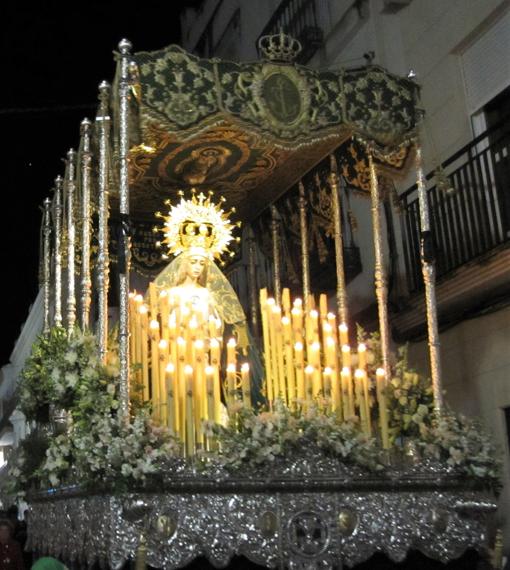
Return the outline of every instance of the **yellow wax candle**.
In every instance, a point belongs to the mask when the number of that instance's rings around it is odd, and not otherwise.
[[[206,416],[208,420],[214,422],[216,414],[215,410],[214,377],[214,366],[206,366],[205,369],[206,391],[207,395],[207,411]]]
[[[168,318],[168,332],[169,352],[170,358],[176,368],[177,365],[177,345],[176,341],[178,336],[177,331],[176,315],[173,312]]]
[[[310,323],[312,338],[312,342],[316,343],[319,342],[319,315],[318,311],[312,309],[309,313]]]
[[[175,367],[173,363],[168,363],[165,370],[167,401],[167,426],[177,435],[179,435],[180,422],[179,419],[179,400],[178,391],[176,390]]]
[[[137,330],[136,325],[137,309],[135,300],[136,292],[130,292],[128,296],[129,300],[129,348],[130,364],[136,364],[136,342]]]
[[[210,315],[208,319],[208,325],[209,337],[212,339],[217,337],[217,332],[216,319],[214,315]]]
[[[231,365],[236,366],[236,341],[234,338],[230,338],[227,343],[227,366]]]
[[[294,337],[295,342],[303,343],[303,315],[302,310],[300,304],[296,306],[296,301],[301,301],[300,299],[296,299],[294,306],[291,312],[292,326]]]
[[[371,436],[372,434],[371,416],[369,390],[369,383],[367,374],[366,370],[363,370],[363,390],[365,402],[366,409],[367,425],[367,435]]]
[[[197,321],[196,315],[192,314],[188,322],[188,325],[185,330],[186,334],[185,339],[186,341],[187,359],[188,362],[194,364],[194,344],[197,339],[198,322]]]
[[[168,343],[165,339],[161,339],[158,345],[159,361],[159,378],[160,384],[159,388],[160,392],[160,419],[163,425],[167,425],[167,395],[166,368],[169,362]]]
[[[351,367],[352,363],[350,346],[346,344],[344,344],[341,349],[342,351],[342,366],[345,367]]]
[[[146,305],[141,305],[138,310],[140,318],[140,348],[139,348],[142,367],[143,401],[149,401],[150,397],[149,378],[148,346],[149,331],[148,330],[148,309]]]
[[[196,441],[197,445],[203,445],[204,441],[204,435],[202,429],[202,421],[206,416],[207,405],[206,396],[205,373],[205,358],[204,343],[201,339],[197,339],[194,343],[194,409],[195,419]]]
[[[320,320],[322,321],[326,320],[328,312],[328,299],[326,294],[320,294],[319,299],[319,306]]]
[[[360,343],[359,345],[358,343],[358,365],[359,369],[364,370],[366,370],[367,359],[366,358],[366,346],[364,343]]]
[[[265,288],[260,290],[260,298],[261,316],[263,337],[264,355],[266,386],[266,397],[270,407],[274,398],[273,387],[271,358],[270,335],[269,325],[267,311],[267,291]]]
[[[276,306],[272,308],[273,314],[273,319],[275,331],[277,364],[278,368],[278,380],[279,396],[285,404],[287,401],[287,390],[285,373],[284,352],[284,343],[281,319],[281,311],[280,307]]]
[[[287,382],[287,399],[289,406],[295,407],[296,390],[295,367],[293,356],[292,334],[291,325],[289,317],[283,316],[281,322],[282,322],[284,346],[285,358],[285,374]]]
[[[305,374],[305,398],[308,403],[313,400],[313,379],[315,371],[314,367],[310,365],[307,365],[304,370]]]
[[[153,319],[150,322],[150,330],[151,366],[151,387],[152,391],[151,398],[153,409],[153,414],[156,421],[160,421],[160,407],[161,403],[160,384],[159,375],[160,377],[159,356],[159,351],[158,346],[160,338],[159,337],[159,324],[157,320]]]
[[[195,452],[194,414],[193,405],[193,368],[187,364],[184,368],[185,383],[186,391],[186,405],[185,403],[186,411],[185,417],[186,433],[186,457],[192,457]]]
[[[338,410],[341,416],[342,415],[341,402],[341,393],[339,384],[338,365],[338,360],[335,341],[332,336],[327,336],[325,340],[325,356],[326,364],[331,370],[331,390],[332,410]]]
[[[210,367],[213,369],[213,383],[214,405],[214,417],[210,419],[219,424],[221,421],[221,391],[219,370],[218,366],[214,365]]]
[[[349,345],[348,329],[347,325],[345,323],[341,323],[338,328],[339,330],[339,337],[340,345]]]
[[[229,407],[235,403],[236,397],[236,368],[234,364],[229,364],[227,367],[227,382],[228,400],[227,400]]]
[[[304,362],[303,344],[300,342],[296,342],[294,346],[295,366],[296,374],[296,378],[297,396],[298,400],[304,401],[306,396],[305,391]]]
[[[162,338],[168,341],[169,339],[169,332],[168,328],[169,318],[169,303],[168,294],[167,290],[164,289],[159,292],[159,310],[161,315],[161,319],[162,327],[161,334]]]
[[[251,408],[251,393],[250,372],[250,368],[248,363],[243,363],[241,367],[241,380],[243,399],[244,406],[247,408]]]
[[[328,404],[331,405],[332,383],[332,369],[329,367],[325,367],[323,371],[323,384],[324,396],[326,400],[329,400]]]
[[[186,359],[186,342],[183,337],[179,336],[176,340],[177,352],[177,369],[178,386],[179,390],[178,395],[179,399],[180,419],[180,431],[184,440],[186,436],[186,379],[185,375]]]
[[[341,373],[342,381],[342,385],[345,391],[345,397],[343,398],[344,404],[344,418],[351,417],[355,416],[354,397],[352,381],[351,369],[348,367],[343,367]]]
[[[275,306],[275,300],[272,298],[267,299],[266,307],[269,330],[270,359],[271,365],[271,373],[273,392],[273,399],[278,398],[280,391],[277,354],[277,347],[276,330],[273,315],[273,309]]]
[[[383,368],[377,368],[376,373],[376,390],[378,403],[382,445],[384,449],[389,449],[390,445],[389,438],[388,414],[385,393],[384,395],[384,391],[386,384],[385,372]]]
[[[364,433],[368,435],[368,420],[366,412],[367,408],[366,407],[363,382],[364,373],[365,372],[357,368],[354,375],[355,377],[355,381],[356,401],[359,411],[361,421],[361,425]]]
[[[309,363],[313,366],[314,370],[313,379],[313,396],[317,397],[323,388],[322,383],[321,367],[320,354],[320,342],[313,342],[310,346]]]

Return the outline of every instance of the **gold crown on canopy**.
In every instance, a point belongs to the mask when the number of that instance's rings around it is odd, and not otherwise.
[[[258,44],[259,51],[264,58],[271,61],[281,62],[285,62],[289,63],[294,61],[302,50],[302,45],[298,40],[280,30],[279,34],[267,35],[260,37]]]
[[[164,237],[162,241],[168,248],[169,253],[176,255],[186,252],[211,258],[220,258],[222,254],[227,253],[233,254],[229,249],[229,244],[235,239],[232,234],[234,227],[241,225],[230,223],[229,214],[235,212],[234,207],[227,213],[221,208],[221,204],[225,202],[225,198],[221,197],[219,205],[211,201],[214,192],[209,192],[207,196],[202,193],[197,194],[193,189],[191,199],[184,199],[184,192],[179,192],[180,202],[173,206],[169,199],[164,203],[171,207],[166,216],[158,212],[156,216],[164,219]]]

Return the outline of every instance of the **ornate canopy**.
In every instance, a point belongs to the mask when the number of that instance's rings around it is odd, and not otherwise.
[[[354,134],[376,143],[384,151],[379,160],[395,173],[405,167],[407,150],[401,146],[416,125],[418,87],[413,81],[397,77],[374,65],[351,70],[320,71],[293,64],[265,60],[247,63],[200,59],[173,45],[155,52],[140,52],[133,56],[133,88],[131,133],[131,192],[133,214],[139,218],[150,217],[175,190],[190,187],[217,189],[226,197],[230,206],[236,206],[240,219],[251,220],[308,172],[318,162],[344,143],[344,152],[339,153],[340,171],[351,184],[361,190],[369,189],[362,147],[351,138]]]

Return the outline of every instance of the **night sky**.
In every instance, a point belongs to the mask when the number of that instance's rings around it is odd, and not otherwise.
[[[97,87],[102,80],[112,81],[115,67],[112,52],[124,36],[132,42],[134,51],[156,50],[172,43],[180,43],[179,13],[183,6],[198,3],[172,0],[166,2],[142,1],[127,9],[128,3],[110,3],[90,0],[84,3],[45,1],[29,3],[5,2],[0,10],[1,72],[0,109],[2,173],[1,180],[2,217],[1,232],[1,277],[4,309],[2,323],[0,366],[7,363],[15,341],[28,314],[29,306],[36,298],[41,214],[39,207],[49,192],[56,176],[64,173],[63,159],[70,147],[78,147],[80,123],[84,117],[94,118],[97,105]]]

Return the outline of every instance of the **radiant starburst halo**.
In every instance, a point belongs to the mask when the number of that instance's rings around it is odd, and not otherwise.
[[[241,223],[232,223],[228,216],[236,211],[233,207],[227,213],[220,207],[226,200],[221,196],[219,205],[212,201],[213,192],[209,192],[207,196],[201,192],[197,195],[193,189],[191,199],[184,199],[184,192],[179,192],[180,202],[173,206],[169,199],[164,203],[170,207],[168,214],[164,215],[159,212],[155,215],[164,219],[164,238],[161,242],[168,247],[168,251],[176,256],[187,251],[202,254],[212,259],[214,257],[219,258],[225,253],[234,254],[229,249],[229,244],[235,239],[232,234],[234,228],[239,227]]]

